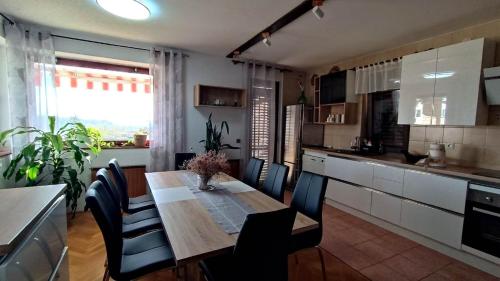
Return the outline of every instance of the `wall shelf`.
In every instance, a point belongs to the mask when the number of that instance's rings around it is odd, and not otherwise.
[[[357,112],[357,103],[352,102],[336,103],[332,103],[324,104],[320,102],[320,78],[317,76],[314,80],[314,111],[313,118],[315,124],[330,125],[345,125],[356,124]],[[327,117],[331,114],[344,115],[344,123],[338,122],[335,123],[331,122],[326,122]]]
[[[246,91],[243,89],[215,86],[211,86],[207,85],[197,84],[194,88],[194,106],[197,107],[227,108],[244,108],[246,105]]]

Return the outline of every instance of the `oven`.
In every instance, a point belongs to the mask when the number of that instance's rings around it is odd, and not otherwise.
[[[462,243],[463,250],[482,257],[498,264],[500,263],[500,188],[481,184],[475,184],[471,183],[468,190],[465,213]]]

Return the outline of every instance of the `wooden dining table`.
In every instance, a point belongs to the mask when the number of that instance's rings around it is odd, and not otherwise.
[[[239,233],[228,234],[213,218],[205,206],[186,188],[194,183],[186,178],[188,171],[167,171],[163,172],[146,173],[146,178],[152,195],[154,199],[165,231],[172,248],[175,259],[178,266],[189,264],[211,256],[230,252],[235,245]],[[228,185],[232,184],[241,187],[242,191],[233,193],[235,197],[251,207],[256,213],[273,211],[289,207],[287,205],[275,200],[261,192],[246,185],[229,175],[223,174],[216,176],[215,182]],[[319,227],[319,223],[298,212],[291,232],[295,234]]]

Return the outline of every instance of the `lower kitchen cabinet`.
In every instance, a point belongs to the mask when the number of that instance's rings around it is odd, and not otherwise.
[[[464,220],[462,216],[457,215],[434,208],[408,200],[402,200],[401,221],[401,226],[418,233],[448,245],[460,250],[463,225]]]
[[[370,213],[371,208],[372,192],[370,189],[359,186],[357,186],[335,180],[329,179],[327,188],[326,193],[326,197],[332,200],[343,204],[366,213]]]
[[[322,175],[324,175],[325,163],[325,158],[304,154],[302,160],[303,158],[302,166],[302,170]]]
[[[382,219],[397,225],[401,224],[400,223],[401,217],[401,213],[402,199],[400,198],[376,191],[372,191],[371,215]]]

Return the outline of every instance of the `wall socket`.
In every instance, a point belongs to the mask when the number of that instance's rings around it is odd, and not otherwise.
[[[455,148],[455,143],[449,143],[447,144],[446,145],[446,149],[450,150],[454,150]]]

